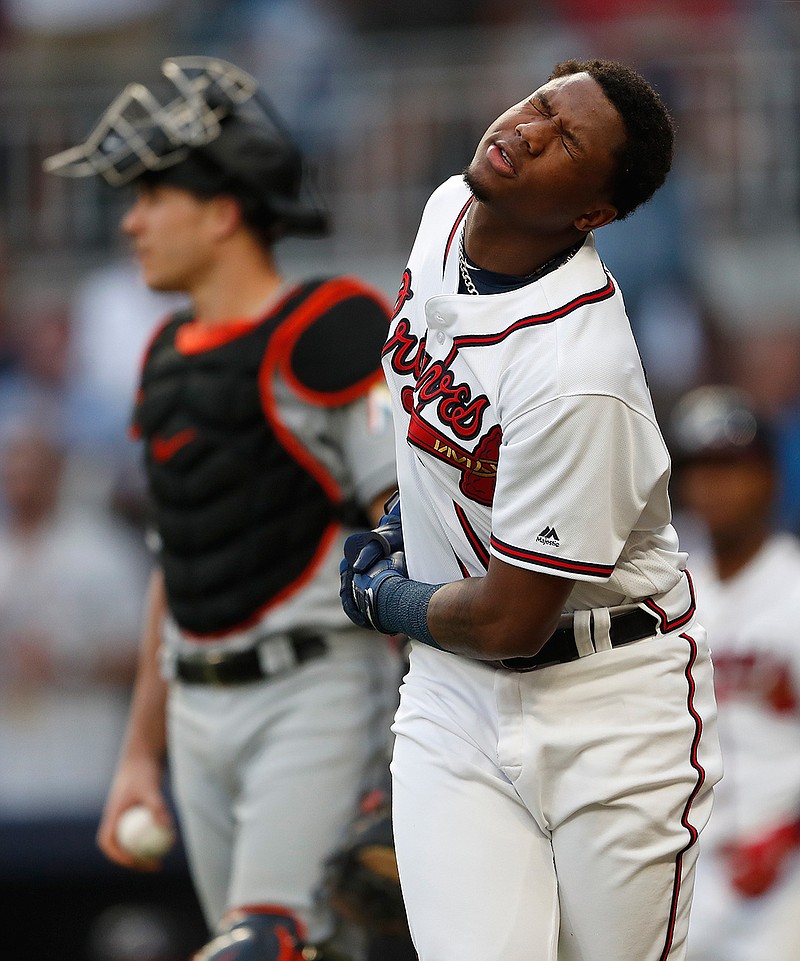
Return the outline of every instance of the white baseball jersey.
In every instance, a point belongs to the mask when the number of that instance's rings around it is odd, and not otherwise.
[[[419,496],[401,498],[409,576],[433,584],[485,572],[490,552],[511,564],[579,580],[569,600],[572,609],[619,605],[669,591],[679,582],[685,561],[672,526],[667,489],[671,462],[654,415],[646,380],[617,286],[597,255],[591,235],[572,260],[534,284],[506,293],[480,297],[458,295],[458,242],[471,196],[461,178],[453,177],[435,192],[426,208],[404,278],[384,354],[384,366],[393,395],[400,488]]]
[[[394,727],[393,820],[401,882],[420,961],[528,961],[608,961],[612,958],[663,961],[683,960],[698,834],[706,822],[720,768],[710,661],[671,518],[668,491],[670,460],[655,419],[643,371],[617,286],[598,258],[591,235],[567,263],[520,289],[489,295],[458,294],[458,245],[472,197],[459,177],[451,179],[432,194],[403,278],[383,357],[393,404],[404,538],[410,578],[435,584],[486,574],[491,554],[507,563],[575,580],[569,602],[592,655],[522,674],[413,642]],[[659,632],[635,643],[612,649],[608,631],[613,608],[637,605],[659,615]]]
[[[789,855],[777,882],[757,899],[738,896],[731,884],[724,851],[726,843],[751,843],[779,827],[800,820],[800,543],[789,534],[774,534],[747,566],[731,578],[720,582],[711,557],[693,554],[692,570],[697,584],[699,614],[707,627],[715,664],[715,684],[719,709],[719,730],[725,770],[704,842],[708,849],[700,862],[690,932],[691,959],[734,958],[743,961],[773,961],[793,956],[800,941],[800,919],[797,908],[800,891],[800,850]]]

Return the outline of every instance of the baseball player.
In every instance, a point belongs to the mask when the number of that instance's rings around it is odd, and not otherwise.
[[[619,63],[596,61],[560,63],[544,85],[492,123],[462,177],[449,178],[429,199],[407,264],[383,355],[394,407],[402,536],[348,540],[340,572],[343,605],[355,623],[408,634],[413,640],[394,728],[393,813],[399,872],[412,934],[421,961],[622,961],[674,961],[684,958],[698,835],[707,821],[721,766],[706,632],[696,621],[692,584],[671,520],[668,490],[670,459],[656,420],[619,289],[594,250],[593,230],[629,214],[661,185],[670,167],[673,125],[659,97],[639,75]]]
[[[320,235],[326,227],[324,211],[302,190],[300,154],[250,76],[224,60],[194,56],[164,61],[172,99],[133,83],[111,104],[85,143],[49,159],[46,169],[68,176],[100,175],[113,187],[131,184],[138,192],[122,223],[150,288],[188,293],[190,308],[172,315],[154,335],[145,356],[134,416],[134,432],[142,438],[159,548],[128,731],[99,831],[98,842],[108,858],[135,869],[156,867],[125,852],[114,833],[122,811],[144,803],[162,823],[170,819],[161,788],[166,746],[192,874],[213,938],[198,959],[280,961],[321,956],[316,947],[331,934],[331,916],[317,893],[326,859],[344,836],[373,767],[385,767],[398,664],[388,644],[374,645],[344,617],[336,595],[341,544],[357,518],[378,518],[395,481],[393,442],[379,359],[390,312],[380,296],[352,276],[288,283],[276,266],[272,246],[285,234]]]
[[[800,544],[794,536],[774,530],[772,520],[779,488],[772,432],[756,415],[746,395],[729,386],[711,385],[691,391],[675,407],[670,444],[676,464],[675,485],[678,502],[703,529],[708,545],[692,551],[692,571],[697,586],[699,612],[708,631],[714,657],[720,736],[726,773],[718,789],[714,812],[703,840],[704,852],[699,863],[689,939],[691,961],[784,961],[797,955],[800,938],[800,572]]]

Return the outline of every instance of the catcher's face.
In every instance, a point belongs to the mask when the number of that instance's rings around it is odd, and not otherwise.
[[[622,119],[597,82],[586,72],[551,80],[524,100],[510,108],[491,125],[481,140],[465,175],[477,198],[510,223],[535,232],[563,231],[574,225],[583,231],[604,225],[617,215],[610,201],[609,185],[616,166],[615,157],[624,144],[625,132]]]
[[[130,238],[145,281],[153,290],[192,292],[207,278],[219,233],[214,200],[202,200],[182,189],[167,185],[141,187],[135,201],[123,218],[121,226],[123,233]]]

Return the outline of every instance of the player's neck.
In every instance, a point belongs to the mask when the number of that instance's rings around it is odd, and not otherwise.
[[[465,226],[465,248],[469,259],[478,266],[497,273],[516,276],[526,276],[534,272],[558,255],[572,247],[586,235],[573,228],[546,233],[534,233],[528,228],[520,227],[498,219],[494,214],[478,201],[471,206]]]
[[[211,326],[223,325],[229,322],[260,318],[283,287],[284,280],[275,263],[271,253],[258,247],[247,246],[231,250],[228,255],[218,259],[213,266],[193,287],[189,292],[196,318],[202,323]]]

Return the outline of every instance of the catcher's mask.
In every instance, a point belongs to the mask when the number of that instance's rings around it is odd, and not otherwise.
[[[304,160],[280,116],[248,73],[221,59],[202,56],[166,58],[160,69],[171,85],[169,98],[165,104],[145,85],[131,82],[110,104],[84,143],[45,159],[44,171],[72,177],[99,176],[114,188],[133,183],[168,183],[207,197],[227,192],[247,201],[256,220],[276,236],[288,233],[323,235],[327,230],[327,216],[316,199],[301,196]]]

